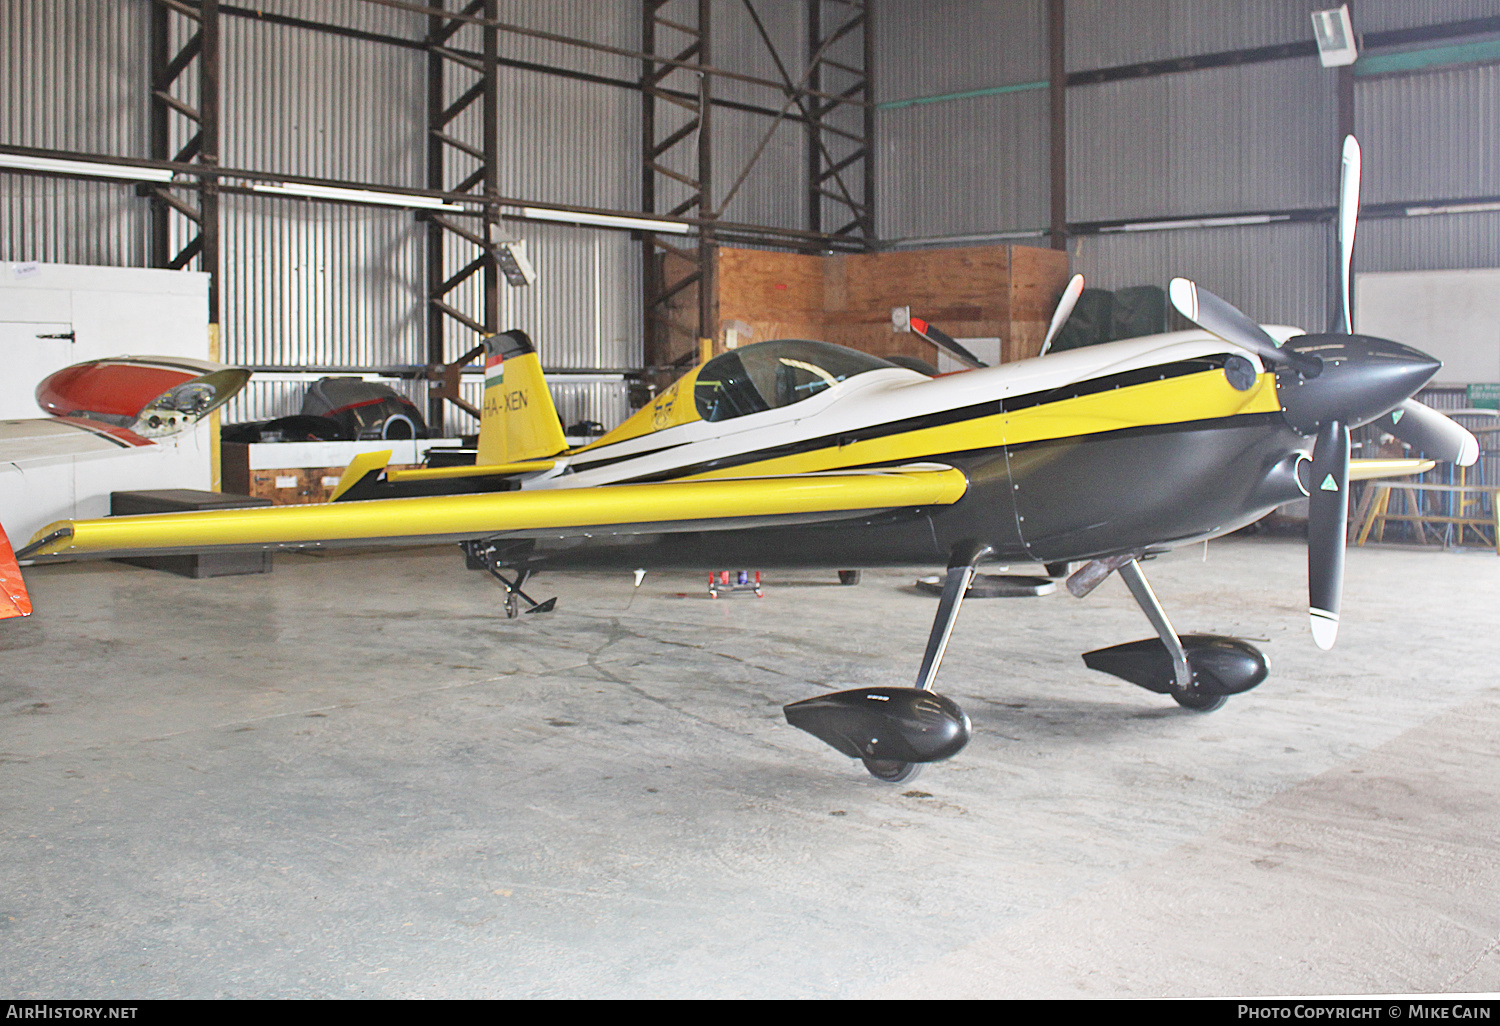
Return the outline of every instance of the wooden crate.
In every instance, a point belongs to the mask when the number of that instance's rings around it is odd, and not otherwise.
[[[222,446],[222,480],[224,490],[267,500],[276,505],[325,503],[331,500],[332,493],[344,471],[345,467],[292,467],[272,469],[250,469],[247,444],[227,443]],[[392,464],[388,470],[410,469],[416,464]]]
[[[742,344],[778,338],[810,338],[838,343],[880,356],[908,355],[936,363],[936,349],[915,335],[891,330],[891,308],[904,307],[956,338],[1000,338],[1002,363],[1025,358],[1038,353],[1054,308],[1070,274],[1066,252],[1022,246],[979,246],[860,254],[813,255],[719,247],[714,260],[715,354]],[[690,364],[697,351],[697,287],[678,293],[669,309],[670,329],[655,341],[647,361],[655,365]]]

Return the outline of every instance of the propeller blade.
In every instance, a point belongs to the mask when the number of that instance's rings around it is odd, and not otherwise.
[[[1084,288],[1084,275],[1076,274],[1070,280],[1058,302],[1042,345],[1038,355],[1045,355],[1055,337],[1070,316]]]
[[[1291,366],[1305,377],[1315,377],[1322,369],[1322,360],[1283,349],[1261,326],[1231,304],[1186,278],[1173,278],[1169,285],[1169,299],[1182,316],[1223,340],[1256,352],[1265,363]]]
[[[916,317],[910,317],[910,327],[912,332],[945,351],[972,369],[981,369],[989,366],[950,336],[921,319]]]
[[[1312,633],[1319,648],[1327,651],[1334,645],[1338,629],[1345,553],[1348,511],[1348,482],[1350,451],[1349,427],[1341,421],[1330,419],[1320,426],[1315,445],[1311,469],[1308,533],[1309,610]]]
[[[1352,258],[1360,200],[1361,176],[1361,151],[1357,139],[1351,135],[1345,137],[1342,158],[1338,215],[1338,235],[1341,259],[1340,294],[1342,333],[1353,334],[1352,287]]]
[[[1375,422],[1376,426],[1401,440],[1429,457],[1463,466],[1470,466],[1477,461],[1479,454],[1479,443],[1474,435],[1449,417],[1414,399],[1408,399],[1395,409]]]

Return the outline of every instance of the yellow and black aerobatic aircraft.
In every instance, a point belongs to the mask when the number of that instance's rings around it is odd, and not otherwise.
[[[1202,328],[1104,344],[935,378],[850,349],[813,340],[770,341],[731,350],[694,369],[609,434],[582,448],[568,449],[532,344],[519,330],[489,338],[480,447],[472,467],[386,471],[383,454],[351,464],[329,504],[131,516],[52,524],[16,554],[37,561],[231,549],[452,542],[505,583],[512,614],[527,576],[541,570],[947,566],[936,616],[914,687],[862,688],[787,705],[786,717],[888,781],[905,781],[923,764],[955,755],[970,736],[966,714],[932,686],[975,567],[986,561],[1043,563],[1058,577],[1081,562],[1068,581],[1078,595],[1118,570],[1156,630],[1158,637],[1085,654],[1086,663],[1198,710],[1209,710],[1266,679],[1263,654],[1237,638],[1176,634],[1140,570],[1141,558],[1241,528],[1288,501],[1310,495],[1310,611],[1315,639],[1328,648],[1336,631],[1346,522],[1351,428],[1374,421],[1434,458],[1472,463],[1478,444],[1459,425],[1409,398],[1438,370],[1439,362],[1405,345],[1345,332],[1314,334],[1261,326],[1210,293],[1178,278],[1170,291],[1178,310]]]

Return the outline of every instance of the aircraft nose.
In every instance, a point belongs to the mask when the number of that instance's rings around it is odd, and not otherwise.
[[[1410,398],[1438,372],[1442,361],[1404,344],[1369,336],[1337,334],[1297,336],[1286,343],[1285,348],[1321,360],[1322,368],[1316,376],[1305,376],[1288,367],[1277,371],[1277,388],[1286,422],[1303,434],[1313,434],[1325,421],[1336,420],[1354,428],[1375,419]]]

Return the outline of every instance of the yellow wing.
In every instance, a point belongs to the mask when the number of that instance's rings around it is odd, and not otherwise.
[[[17,556],[22,559],[112,558],[117,556],[307,546],[435,543],[497,537],[552,537],[718,530],[840,520],[888,510],[955,503],[966,493],[968,481],[961,470],[930,464],[888,470],[534,490],[160,514],[58,522],[43,528]]]

